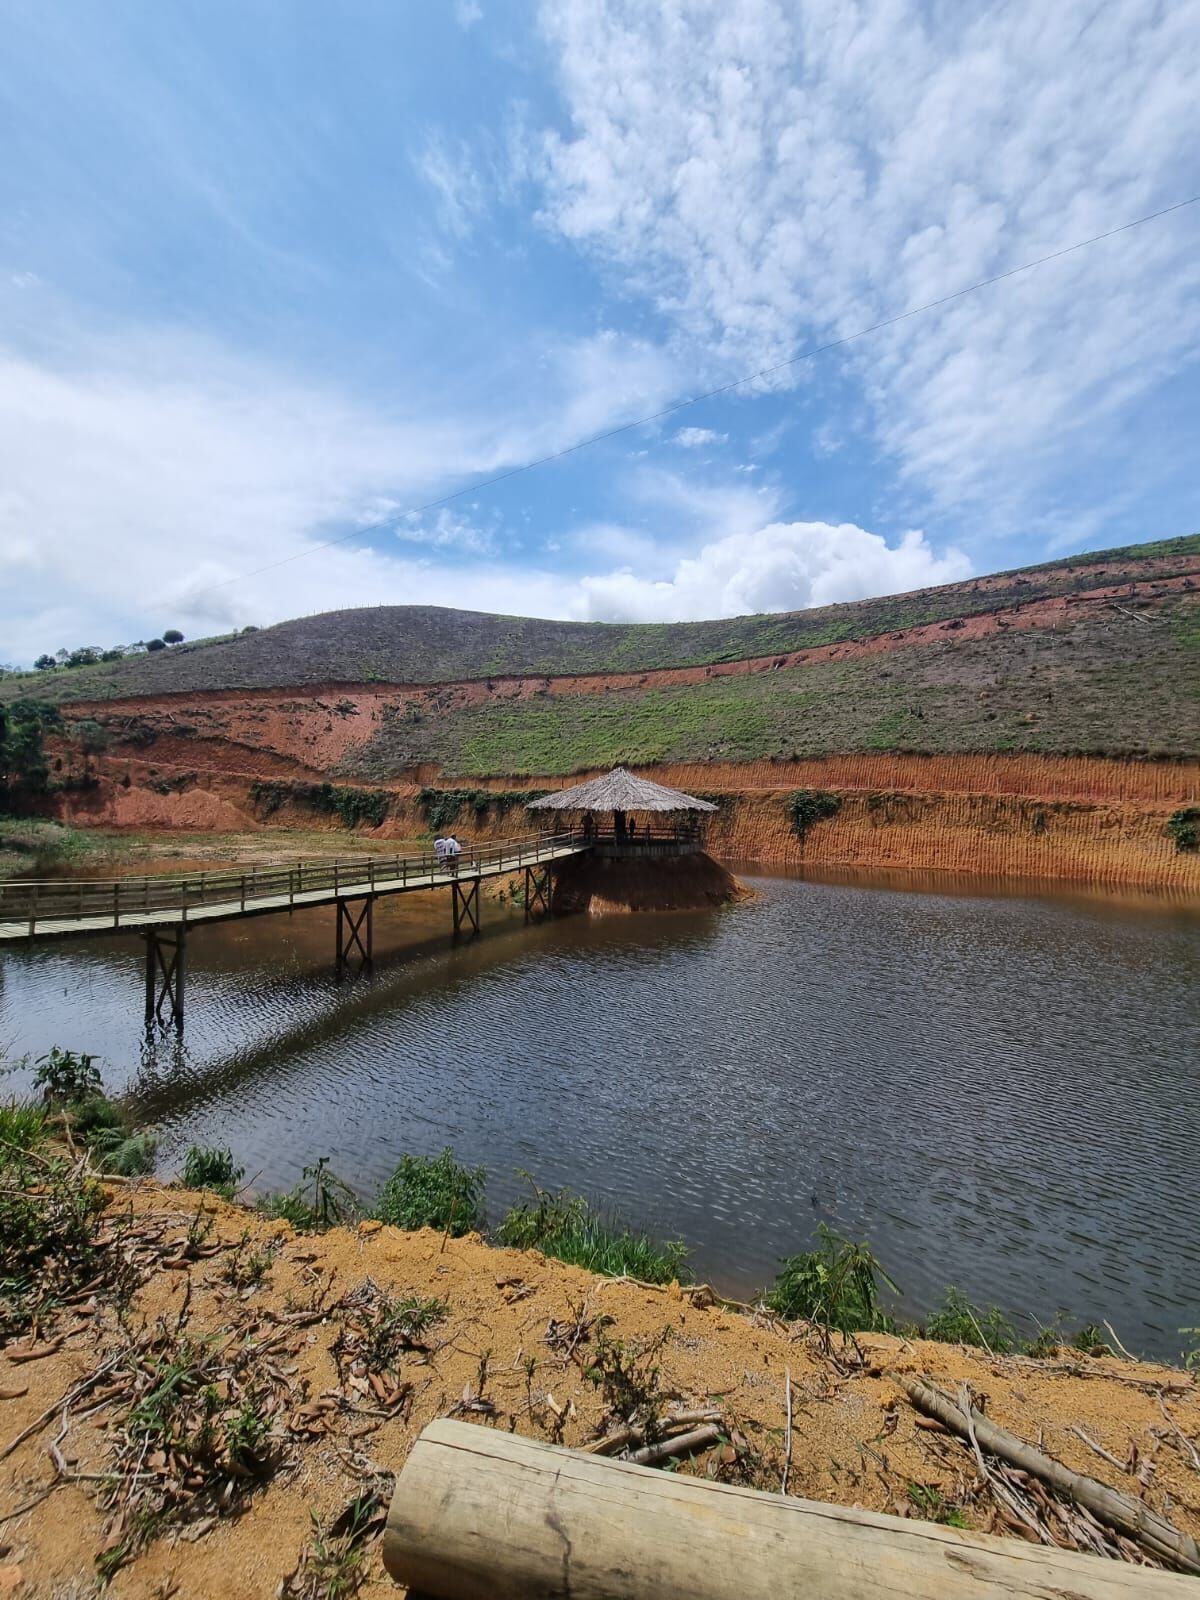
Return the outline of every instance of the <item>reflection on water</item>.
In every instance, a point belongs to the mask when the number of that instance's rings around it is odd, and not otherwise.
[[[1200,1323],[1196,1151],[1200,1143],[1200,918],[1193,909],[1101,898],[912,889],[774,877],[753,879],[757,900],[706,915],[563,920],[530,929],[495,908],[483,941],[451,947],[447,897],[403,897],[379,902],[375,977],[335,984],[332,909],[209,927],[191,937],[187,1036],[141,1041],[139,945],[129,937],[5,952],[0,970],[0,1043],[17,1053],[59,1045],[100,1051],[161,1132],[162,1168],[172,1169],[190,1142],[227,1142],[262,1187],[290,1184],[318,1153],[366,1193],[384,1179],[401,1154],[453,1146],[462,1159],[487,1165],[493,1212],[518,1192],[518,1168],[576,1188],[692,1243],[697,1271],[736,1294],[769,1280],[781,1255],[805,1247],[820,1219],[873,1243],[917,1312],[929,1308],[949,1282],[1013,1312],[1112,1319],[1127,1344],[1177,1356],[1179,1327]]]

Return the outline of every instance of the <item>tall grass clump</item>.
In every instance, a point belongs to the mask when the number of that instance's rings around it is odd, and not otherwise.
[[[404,1156],[380,1192],[373,1209],[374,1218],[407,1231],[430,1228],[458,1237],[482,1228],[484,1220],[483,1202],[485,1175],[483,1166],[472,1169],[458,1163],[450,1147],[445,1147],[438,1156]]]
[[[186,1154],[180,1174],[180,1180],[184,1187],[194,1190],[208,1189],[226,1199],[232,1199],[244,1175],[244,1168],[235,1164],[231,1150],[226,1146],[200,1146],[192,1145]]]
[[[1015,1330],[999,1309],[994,1306],[984,1310],[976,1306],[957,1288],[951,1286],[946,1292],[941,1306],[926,1319],[926,1336],[932,1340],[988,1349],[996,1355],[1011,1353],[1020,1348],[1020,1340]]]
[[[63,1299],[95,1276],[100,1253],[97,1241],[98,1214],[103,1202],[98,1185],[76,1164],[54,1155],[37,1153],[36,1123],[28,1116],[10,1116],[8,1126],[31,1141],[26,1149],[0,1143],[0,1341],[22,1332],[52,1312]]]
[[[495,1243],[521,1249],[538,1249],[545,1255],[605,1276],[629,1276],[648,1283],[665,1284],[679,1279],[686,1273],[688,1251],[682,1240],[662,1241],[594,1208],[584,1199],[565,1189],[552,1193],[534,1186],[534,1201],[515,1204],[504,1217],[494,1235]]]
[[[880,1284],[897,1294],[900,1290],[865,1243],[851,1242],[820,1224],[821,1248],[784,1259],[775,1282],[764,1298],[768,1307],[785,1320],[805,1319],[819,1324],[822,1328],[848,1334],[859,1332],[894,1332],[896,1320],[882,1307]]]
[[[0,1107],[0,1147],[26,1152],[36,1149],[47,1135],[47,1113],[40,1104],[14,1100]]]
[[[302,1182],[290,1191],[264,1195],[258,1202],[258,1210],[269,1218],[287,1221],[299,1231],[318,1232],[351,1220],[360,1214],[358,1199],[349,1185],[330,1169],[328,1157],[321,1157],[313,1164],[302,1168]]]

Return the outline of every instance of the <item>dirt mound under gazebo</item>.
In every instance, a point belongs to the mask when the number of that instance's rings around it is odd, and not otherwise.
[[[711,802],[643,779],[620,767],[607,774],[538,799],[528,809],[568,814],[591,847],[587,855],[563,862],[554,874],[553,910],[595,912],[707,909],[746,897],[749,893],[728,870],[705,852],[703,817],[719,809]]]

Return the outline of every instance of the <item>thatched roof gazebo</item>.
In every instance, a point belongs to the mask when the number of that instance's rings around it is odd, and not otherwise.
[[[637,776],[619,766],[606,775],[545,796],[530,803],[529,810],[581,813],[584,835],[599,846],[617,847],[624,853],[631,850],[659,853],[672,848],[678,853],[701,847],[698,814],[715,812],[718,808],[713,803]],[[597,816],[612,816],[611,830],[597,823]],[[664,817],[672,819],[669,828],[661,826]],[[640,830],[636,819],[640,815],[645,819]]]

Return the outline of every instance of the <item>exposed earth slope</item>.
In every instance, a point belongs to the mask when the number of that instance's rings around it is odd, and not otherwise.
[[[389,607],[332,614],[112,665],[9,681],[4,692],[59,699],[67,731],[51,743],[58,810],[74,820],[155,826],[360,825],[398,838],[449,824],[494,835],[523,830],[528,793],[622,761],[721,799],[714,840],[726,854],[788,861],[940,867],[1200,888],[1200,857],[1170,820],[1200,800],[1200,536],[1084,557],[908,595],[794,613],[662,626],[556,623],[423,608]],[[830,790],[839,806],[814,827],[796,826],[791,799],[797,789]]]

